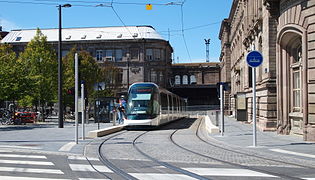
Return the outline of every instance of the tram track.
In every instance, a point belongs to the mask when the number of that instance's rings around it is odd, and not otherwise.
[[[253,162],[262,162],[268,165],[263,167],[255,167],[237,162],[216,157],[206,152],[201,152],[194,149],[186,146],[180,143],[182,141],[175,141],[175,136],[180,133],[180,129],[187,129],[182,127],[177,128],[175,127],[180,126],[184,123],[177,125],[173,127],[168,127],[164,129],[169,129],[176,128],[167,134],[172,144],[184,151],[203,158],[213,161],[217,162],[237,168],[244,169],[266,174],[277,177],[285,179],[300,180],[301,178],[286,174],[283,172],[276,172],[276,170],[264,169],[264,168],[271,164],[271,165],[282,166],[282,164],[288,165],[301,168],[305,168],[313,170],[315,168],[304,165],[282,161],[264,157],[247,152],[241,152],[237,150],[231,149],[217,145],[207,141],[201,137],[202,133],[202,121],[200,118],[198,124],[195,124],[195,130],[190,130],[194,133],[190,133],[191,135],[196,137],[199,141],[215,150],[223,154],[232,154],[232,157],[242,158],[243,157],[247,158]],[[134,137],[128,140],[128,143],[132,144],[133,149],[141,155],[150,161],[180,174],[188,176],[197,179],[204,180],[208,178],[173,165],[169,162],[166,162],[155,157],[145,152],[145,149],[139,144],[143,144],[143,141],[139,140],[143,137],[146,137],[150,131],[145,131],[138,134],[134,134]],[[106,143],[110,140],[122,135],[129,131],[123,131],[123,132],[113,135],[105,139],[100,145],[98,149],[98,156],[101,162],[110,169],[117,175],[124,179],[128,179],[132,180],[137,179],[129,174],[120,167],[111,160],[109,159],[103,154],[102,149]]]
[[[143,152],[136,144],[137,139],[138,139],[142,136],[149,132],[150,131],[146,131],[138,136],[134,139],[133,144],[134,148],[141,154],[152,161],[161,165],[167,168],[175,171],[188,176],[201,180],[206,180],[208,179],[204,177],[199,175],[185,170],[172,165],[166,162],[160,161],[157,159],[151,156],[146,153]]]
[[[126,172],[122,170],[108,159],[102,152],[102,148],[105,142],[106,142],[127,132],[128,131],[123,131],[123,132],[113,135],[107,138],[99,145],[98,152],[98,157],[101,162],[107,167],[111,170],[117,175],[123,178],[124,179],[132,180],[136,180],[138,179],[130,175]]]
[[[178,129],[172,132],[169,137],[170,140],[173,144],[182,149],[193,154],[219,162],[225,164],[240,168],[254,171],[271,175],[282,178],[286,179],[297,180],[301,180],[301,178],[299,178],[283,174],[279,173],[252,167],[236,163],[224,160],[204,154],[200,153],[185,147],[175,142],[174,138],[173,138],[176,132],[178,132]],[[232,151],[228,149],[223,148],[219,146],[213,146],[213,147],[221,149],[224,151],[229,151],[229,152],[241,154],[247,156],[251,156],[248,154],[244,153],[240,153],[236,151]],[[279,163],[279,161],[271,160],[267,158],[263,158],[258,156],[255,157],[258,158]],[[199,140],[198,134],[197,134],[200,128],[201,122],[201,120],[198,121],[200,121],[197,128],[196,132],[196,136],[198,137]],[[205,142],[207,142],[203,140],[202,142],[206,143]],[[306,168],[300,165],[299,167],[301,167]],[[283,163],[287,163],[285,162],[280,162]],[[208,144],[208,143],[206,144],[210,145],[212,144]]]
[[[144,157],[149,160],[166,168],[187,176],[200,180],[207,180],[209,179],[199,175],[185,170],[172,165],[168,163],[157,159],[144,152],[141,148],[137,146],[139,138],[144,136],[151,131],[146,131],[136,136],[132,141],[133,148],[138,152]],[[116,174],[124,179],[133,180],[137,179],[121,169],[121,168],[117,166],[108,159],[102,152],[102,148],[104,147],[105,143],[114,138],[116,138],[121,135],[125,133],[127,131],[120,133],[107,138],[99,145],[98,152],[98,156],[101,162],[110,169]]]
[[[310,169],[314,169],[315,172],[315,168],[313,166],[303,165],[297,163],[293,163],[286,161],[277,160],[269,158],[264,157],[256,154],[258,154],[257,152],[253,153],[247,152],[247,153],[243,151],[239,151],[231,149],[217,145],[213,143],[211,143],[201,138],[199,134],[200,134],[201,124],[201,120],[198,126],[197,130],[195,134],[198,139],[204,143],[212,147],[219,148],[226,151],[233,153],[241,154],[242,155],[249,156],[261,159],[278,163],[280,163],[293,166]]]

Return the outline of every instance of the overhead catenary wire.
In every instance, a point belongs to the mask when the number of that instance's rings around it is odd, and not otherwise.
[[[147,4],[151,4],[157,6],[177,6],[181,5],[181,2],[177,2],[161,3],[146,3],[128,2],[119,2],[101,1],[84,1],[76,0],[72,1],[66,0],[59,1],[55,0],[30,0],[26,1],[16,0],[0,0],[0,2],[4,3],[19,4],[24,4],[43,5],[51,5],[55,6],[64,3],[71,3],[72,7],[73,6],[90,7],[95,7],[99,4],[105,5],[108,4],[131,5],[137,5],[142,6]],[[73,3],[83,3],[81,4],[72,4]]]
[[[4,3],[17,4],[23,4],[38,5],[54,6],[56,6],[60,5],[60,2],[57,2],[53,3],[55,2],[39,1],[18,1],[14,0],[14,1],[9,0],[11,1],[5,0],[0,0],[0,3]],[[71,6],[87,7],[95,7],[95,5],[91,5],[77,4],[71,4]]]
[[[124,26],[130,34],[131,36],[131,38],[132,36],[134,40],[135,38],[129,29],[121,18],[116,11],[112,5],[111,8],[120,21]]]
[[[181,25],[182,35],[186,51],[190,61],[191,63],[192,61],[189,50],[187,44],[185,36],[184,27],[184,15],[183,6],[186,1],[187,0],[184,0],[181,6]]]

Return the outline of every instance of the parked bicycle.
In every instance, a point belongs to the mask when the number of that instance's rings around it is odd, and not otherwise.
[[[3,125],[11,125],[15,124],[14,121],[12,114],[13,113],[8,110],[1,109],[0,112],[0,124]]]

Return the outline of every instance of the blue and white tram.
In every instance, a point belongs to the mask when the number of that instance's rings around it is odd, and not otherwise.
[[[130,86],[128,93],[128,98],[126,112],[127,119],[124,121],[124,125],[129,126],[158,126],[178,119],[184,117],[184,112],[186,108],[186,103],[184,99],[164,89],[153,83],[147,82],[145,83],[135,83]]]

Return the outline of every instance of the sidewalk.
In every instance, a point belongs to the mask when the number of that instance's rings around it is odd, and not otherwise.
[[[82,140],[82,124],[79,124],[78,133],[79,140],[77,145],[75,142],[75,126],[74,122],[64,122],[64,128],[58,128],[58,119],[51,119],[43,123],[32,124],[22,125],[0,126],[0,148],[12,148],[18,151],[28,150],[29,151],[33,150],[36,151],[43,151],[52,153],[77,154],[82,155],[84,151],[84,147],[94,139],[90,138],[87,138],[88,132],[94,130],[98,130],[98,124],[90,122],[89,124],[85,124],[85,140]],[[111,123],[100,123],[100,129],[111,127],[114,125]]]
[[[253,148],[253,125],[243,122],[237,121],[233,118],[225,116],[224,131],[224,135],[218,134],[209,134],[209,136],[227,145],[231,146],[235,146],[245,148],[250,148],[259,150],[264,151],[270,153],[279,153],[282,155],[289,155],[305,159],[314,160],[315,162],[315,142],[309,142],[303,141],[303,136],[293,135],[280,135],[275,132],[262,132],[257,129],[256,133],[257,141],[257,146]],[[213,116],[210,118],[213,124],[214,118]]]

